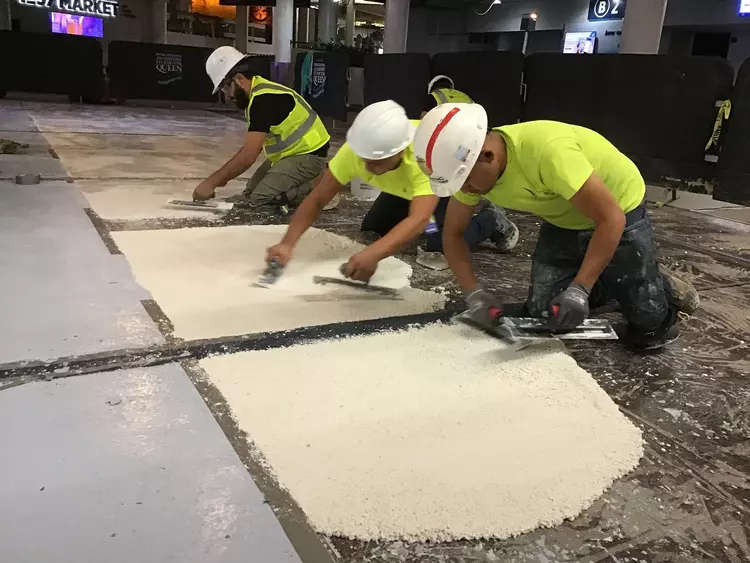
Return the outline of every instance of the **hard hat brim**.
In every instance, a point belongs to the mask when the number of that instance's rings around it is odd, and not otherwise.
[[[355,142],[353,144],[347,133],[347,142],[354,153],[359,157],[363,159],[376,161],[390,158],[403,151],[412,143],[416,132],[416,126],[409,120],[408,127],[407,139],[399,146],[390,151],[388,151],[381,155],[375,156],[359,148]]]
[[[214,95],[218,93],[227,77],[232,74],[234,70],[237,66],[239,64],[251,56],[249,54],[245,54],[242,58],[237,61],[224,75],[218,83],[214,88],[212,94]]]

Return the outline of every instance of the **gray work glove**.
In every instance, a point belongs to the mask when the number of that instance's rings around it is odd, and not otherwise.
[[[588,302],[590,291],[586,287],[579,283],[574,281],[567,288],[551,301],[550,305],[551,309],[551,314],[549,318],[548,327],[552,330],[568,330],[577,327],[583,323],[589,314],[589,306]]]
[[[475,289],[464,294],[468,307],[468,311],[471,321],[481,328],[490,329],[496,326],[502,314],[502,310],[495,297],[479,285]]]

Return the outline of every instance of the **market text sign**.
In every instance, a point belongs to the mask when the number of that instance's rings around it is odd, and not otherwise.
[[[119,5],[118,0],[17,0],[18,4],[38,8],[45,8],[62,11],[93,16],[104,17],[117,17]]]

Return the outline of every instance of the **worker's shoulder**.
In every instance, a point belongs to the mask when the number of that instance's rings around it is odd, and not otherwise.
[[[531,121],[508,125],[496,128],[498,130],[509,135],[516,136],[521,136],[531,138],[537,138],[541,140],[551,140],[560,137],[575,137],[577,129],[582,129],[567,123],[556,121],[544,120]]]
[[[575,140],[577,135],[575,127],[562,122],[540,120],[525,122],[500,127],[493,129],[502,134],[515,150],[526,153],[543,151],[550,146],[560,145],[560,141]]]

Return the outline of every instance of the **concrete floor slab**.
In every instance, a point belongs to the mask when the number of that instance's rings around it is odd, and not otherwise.
[[[233,119],[216,113],[199,110],[179,110],[155,108],[137,108],[122,106],[99,106],[38,103],[23,103],[23,107],[32,117],[39,130],[43,132],[64,132],[155,135],[175,136],[180,135],[208,136],[222,134],[228,131],[242,132],[246,130],[243,121]]]
[[[0,100],[0,133],[7,132],[32,132],[38,130],[32,118],[24,108],[21,102],[5,100]],[[0,137],[5,137],[4,135],[0,134]]]
[[[44,155],[34,154],[22,154],[0,155],[0,179],[11,179],[20,174],[40,174],[43,179],[50,179],[61,180],[66,178],[68,174],[61,161],[48,154]]]
[[[166,207],[167,199],[191,200],[193,191],[198,182],[194,180],[161,180],[157,182],[144,180],[121,181],[81,180],[76,182],[90,203],[92,209],[105,220],[129,220],[159,218],[171,219],[176,218],[199,218],[207,220],[219,220],[220,216],[214,212],[184,210]],[[231,181],[226,187],[217,190],[217,197],[222,199],[241,193],[246,187],[246,181]]]
[[[0,363],[32,359],[45,359],[162,343],[163,339],[139,301],[151,297],[135,283],[123,256],[111,256],[83,209],[85,200],[73,185],[60,182],[47,182],[34,186],[22,186],[0,182],[0,272],[0,309],[3,313],[3,322],[0,326]]]
[[[647,186],[646,198],[648,202],[661,203],[669,202],[668,206],[688,210],[697,210],[716,209],[741,207],[731,203],[713,199],[712,195],[688,192],[681,190],[676,191],[677,199],[670,201],[673,196],[672,189],[668,188],[653,186]]]
[[[94,133],[48,133],[47,138],[72,176],[76,178],[96,178],[111,179],[134,178],[205,178],[226,163],[242,145],[245,135],[244,134],[208,135],[204,137],[186,136],[106,135]],[[251,173],[247,172],[240,178],[249,178]]]
[[[716,210],[706,211],[705,213],[712,216],[727,219],[745,224],[750,224],[750,208],[736,206],[738,207]]]
[[[183,370],[175,364],[153,368],[111,372],[47,382],[36,382],[0,391],[0,449],[4,457],[0,472],[0,560],[17,563],[51,561],[58,563],[131,563],[137,561],[160,563],[292,563],[300,561],[275,517]]]

